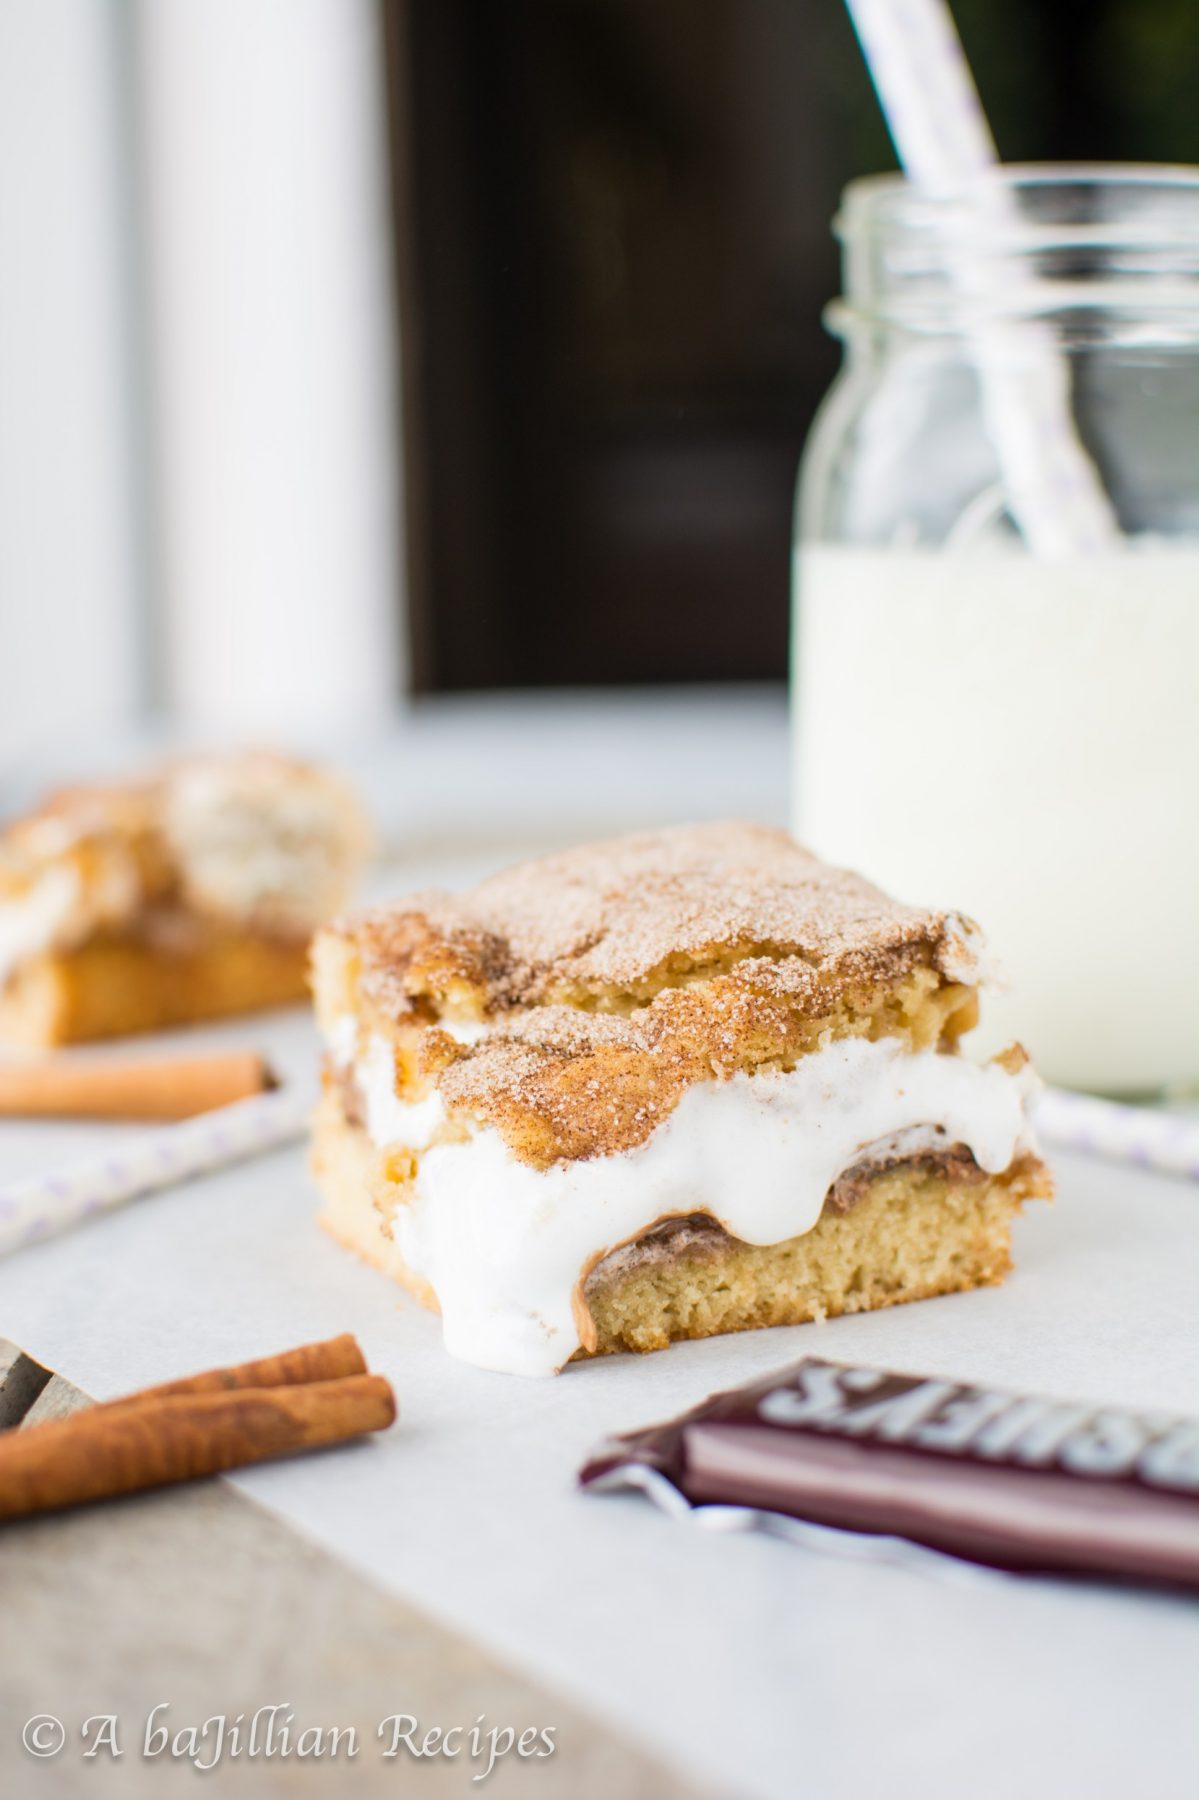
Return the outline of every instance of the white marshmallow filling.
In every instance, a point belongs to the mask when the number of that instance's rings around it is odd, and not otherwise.
[[[329,1035],[331,1058],[356,1080],[368,1135],[379,1150],[403,1146],[419,1153],[416,1172],[390,1222],[403,1261],[437,1296],[449,1352],[484,1368],[531,1375],[554,1374],[581,1345],[575,1297],[585,1273],[603,1256],[668,1217],[707,1213],[735,1239],[768,1247],[812,1230],[837,1179],[893,1138],[905,1156],[962,1143],[985,1173],[1000,1174],[1033,1145],[1025,1109],[1035,1076],[934,1051],[908,1052],[896,1040],[840,1040],[804,1056],[792,1070],[744,1074],[692,1085],[646,1142],[630,1150],[536,1169],[516,1159],[493,1126],[475,1126],[466,1141],[432,1142],[446,1114],[437,1094],[412,1104],[396,1096],[392,1047],[377,1036],[355,1055],[354,1030],[340,1020]]]

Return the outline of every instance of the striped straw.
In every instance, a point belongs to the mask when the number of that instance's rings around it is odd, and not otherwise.
[[[922,185],[941,188],[956,185],[991,168],[999,160],[996,147],[950,11],[942,0],[847,0],[852,20],[881,102],[896,150],[910,179]]]
[[[1055,1146],[1199,1181],[1199,1118],[1116,1103],[1089,1096],[1049,1088],[1038,1095],[1035,1105],[1035,1123],[1042,1140]]]
[[[56,1235],[127,1202],[265,1152],[303,1136],[312,1103],[311,1094],[286,1088],[234,1103],[180,1123],[137,1135],[117,1148],[48,1174],[0,1185],[0,1256]]]
[[[1118,535],[1118,523],[1094,466],[1074,430],[1068,370],[1046,328],[1026,321],[1001,328],[996,321],[970,333],[987,423],[1000,462],[1009,509],[1033,552],[1054,558],[1103,548]],[[993,227],[1018,223],[1019,216],[1006,189],[979,181],[998,166],[995,145],[946,0],[846,0],[901,163],[912,181],[934,191],[954,191],[978,182],[979,219]],[[1012,269],[997,254],[982,251],[954,259],[951,268],[962,293],[993,296],[1013,287]]]

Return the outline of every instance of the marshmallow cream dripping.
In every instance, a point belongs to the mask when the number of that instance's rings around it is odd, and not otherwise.
[[[984,1172],[998,1174],[1033,1145],[1025,1108],[1036,1076],[933,1051],[909,1052],[893,1040],[845,1039],[809,1053],[790,1071],[743,1074],[691,1086],[646,1142],[627,1151],[535,1169],[516,1159],[494,1127],[476,1127],[468,1141],[427,1146],[446,1114],[439,1096],[406,1103],[395,1092],[394,1055],[385,1039],[375,1036],[357,1053],[355,1019],[346,1015],[328,1033],[332,1061],[355,1074],[370,1138],[378,1149],[399,1145],[421,1153],[415,1181],[391,1219],[394,1243],[408,1269],[431,1286],[441,1310],[446,1350],[463,1360],[501,1372],[551,1376],[582,1346],[578,1301],[586,1274],[603,1257],[668,1217],[707,1213],[736,1239],[766,1247],[803,1234],[815,1227],[835,1179],[864,1159],[964,1143]]]

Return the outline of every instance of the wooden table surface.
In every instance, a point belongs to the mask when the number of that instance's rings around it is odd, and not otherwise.
[[[285,1703],[299,1731],[310,1725],[356,1727],[361,1750],[355,1762],[226,1759],[202,1778],[212,1791],[272,1795],[509,1795],[548,1800],[690,1800],[700,1792],[595,1720],[345,1567],[217,1479],[8,1526],[0,1530],[0,1794],[19,1799],[87,1794],[155,1797],[195,1790],[200,1778],[189,1762],[141,1756],[146,1718],[162,1701],[172,1728]],[[375,1733],[379,1722],[398,1712],[413,1715],[425,1726],[466,1724],[555,1727],[556,1753],[539,1761],[503,1760],[484,1782],[468,1757],[383,1760]],[[0,1339],[0,1429],[22,1429],[89,1403],[78,1391]],[[61,1755],[40,1761],[21,1745],[22,1726],[37,1713],[61,1718],[69,1737]],[[90,1716],[116,1714],[122,1757],[84,1758],[78,1729]]]

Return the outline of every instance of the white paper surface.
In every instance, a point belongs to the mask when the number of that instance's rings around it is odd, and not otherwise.
[[[319,1232],[303,1152],[297,1148],[206,1178],[0,1263],[0,1332],[101,1399],[193,1370],[352,1329],[400,1396],[400,1425],[372,1442],[249,1472],[235,1484],[373,1578],[422,1605],[709,1783],[738,1796],[874,1796],[1000,1800],[1019,1794],[1189,1795],[1199,1657],[1199,1606],[1170,1596],[977,1572],[966,1579],[837,1558],[762,1536],[702,1532],[636,1498],[577,1494],[573,1477],[586,1451],[603,1435],[667,1416],[722,1388],[811,1352],[1056,1394],[1199,1411],[1199,1189],[1183,1182],[1062,1157],[1058,1204],[1032,1206],[1018,1227],[1015,1274],[1004,1288],[866,1316],[679,1347],[654,1357],[608,1359],[542,1383],[490,1374],[448,1360],[440,1349],[438,1321]],[[104,1127],[26,1126],[0,1125],[0,1175],[77,1152]],[[208,1030],[199,1039],[274,1044],[285,1067],[316,1051],[306,1020],[295,1014]]]

